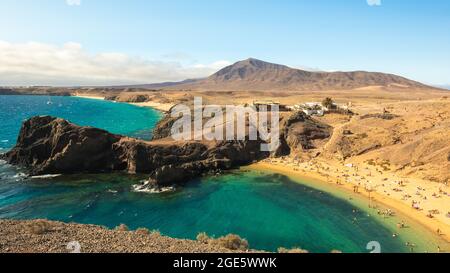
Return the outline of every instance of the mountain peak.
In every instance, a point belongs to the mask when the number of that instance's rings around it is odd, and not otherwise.
[[[254,58],[249,58],[241,61],[239,61],[232,65],[230,66],[242,66],[246,65],[255,67],[260,68],[268,68],[272,67],[273,68],[275,67],[282,68],[280,67],[287,68],[286,66],[272,63],[264,61]]]
[[[228,81],[233,80],[242,80],[252,76],[256,74],[277,73],[277,72],[291,69],[286,66],[271,63],[263,61],[253,58],[248,58],[248,59],[237,62],[229,66],[224,68],[211,76],[210,79],[217,80],[215,81],[222,80]]]
[[[257,64],[269,63],[255,58],[249,58],[244,60],[243,60],[236,63],[241,63],[254,64],[252,65]]]
[[[287,66],[268,62],[253,58],[249,58],[237,62],[224,68],[207,78],[194,81],[195,82],[176,85],[171,87],[194,90],[223,91],[247,91],[286,90],[301,91],[324,90],[349,90],[369,86],[377,86],[403,88],[431,88],[420,83],[398,76],[389,74],[359,71],[349,72],[314,72],[291,68]]]

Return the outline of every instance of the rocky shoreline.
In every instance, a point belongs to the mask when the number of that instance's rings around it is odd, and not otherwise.
[[[0,159],[6,160],[10,164],[25,167],[31,175],[71,174],[80,173],[95,173],[124,172],[132,174],[149,174],[149,179],[147,183],[148,187],[163,187],[183,184],[196,177],[209,174],[213,174],[250,164],[272,156],[267,152],[262,152],[260,148],[263,142],[259,140],[255,141],[248,140],[238,141],[175,141],[169,137],[171,120],[169,116],[160,121],[154,131],[154,141],[144,141],[113,134],[97,128],[79,126],[62,119],[48,116],[40,116],[31,118],[23,123],[16,146],[5,154],[0,155]],[[330,128],[311,119],[301,113],[297,113],[284,118],[282,124],[281,146],[274,154],[278,156],[289,154],[291,150],[310,149],[314,140],[330,137]]]
[[[101,129],[79,126],[59,118],[47,116],[38,116],[26,120],[23,124],[15,147],[5,154],[0,154],[0,158],[13,165],[24,167],[30,176],[60,174],[97,173],[124,172],[134,174],[147,174],[149,178],[144,187],[151,189],[183,184],[198,176],[213,174],[253,163],[269,157],[270,153],[260,151],[262,141],[175,141],[169,137],[170,129],[173,120],[168,116],[162,119],[154,130],[154,140],[144,141],[110,133]],[[122,226],[115,230],[111,230],[94,225],[68,224],[43,220],[18,221],[12,220],[0,220],[0,253],[66,253],[71,251],[67,244],[75,241],[81,245],[81,252],[96,253],[202,253],[247,252],[248,243],[234,234],[217,239],[210,238],[204,234],[201,240],[179,240],[162,236],[157,232],[150,232],[144,229],[132,232]],[[316,139],[328,138],[331,129],[299,113],[282,118],[281,146],[275,154],[281,156],[294,150],[311,148]]]
[[[100,129],[78,126],[62,119],[47,116],[30,118],[23,124],[16,147],[1,157],[11,164],[26,167],[31,175],[90,173],[99,173],[121,171],[133,174],[150,174],[150,179],[155,185],[162,186],[182,183],[192,178],[209,172],[214,173],[243,165],[268,156],[268,154],[256,152],[260,142],[217,142],[213,143],[193,142],[158,141],[148,142],[112,134]]]
[[[29,220],[25,221],[7,220],[0,220],[0,253],[70,253],[78,250],[78,245],[80,253],[217,253],[248,252],[247,250],[241,249],[232,249],[234,244],[223,244],[201,240],[193,241],[195,240],[174,239],[169,237],[163,236],[157,231],[149,231],[145,229],[139,229],[135,231],[128,231],[124,225],[112,230],[100,226],[55,222],[44,220]],[[232,237],[233,240],[238,237]]]

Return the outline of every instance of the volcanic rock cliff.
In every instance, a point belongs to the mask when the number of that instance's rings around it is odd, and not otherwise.
[[[27,167],[31,175],[53,174],[90,173],[121,171],[149,174],[152,182],[159,185],[165,185],[181,183],[204,173],[220,171],[247,164],[269,156],[268,152],[260,152],[260,141],[227,141],[213,143],[162,141],[147,142],[109,133],[103,130],[89,127],[80,127],[65,120],[48,116],[32,118],[24,122],[16,146],[6,154],[2,156],[8,163]]]
[[[175,141],[167,137],[168,132],[167,127],[171,122],[169,117],[161,121],[155,130],[158,139],[150,142],[117,135],[95,128],[78,126],[62,119],[48,116],[33,117],[23,123],[16,146],[9,152],[0,156],[9,163],[29,168],[30,175],[86,173],[94,173],[120,171],[135,173],[149,174],[151,185],[164,186],[183,183],[202,174],[215,173],[245,165],[271,156],[268,152],[261,152],[262,141]],[[282,143],[284,152],[301,147],[307,149],[311,147],[311,141],[328,137],[330,129],[301,114],[297,113],[282,122]]]

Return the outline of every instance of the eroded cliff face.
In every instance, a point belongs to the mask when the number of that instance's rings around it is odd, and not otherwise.
[[[291,152],[306,152],[318,148],[315,144],[319,141],[328,139],[332,134],[332,127],[323,123],[321,123],[307,116],[302,112],[294,112],[283,118],[280,124],[280,146],[275,153],[275,156],[285,156],[291,154]]]
[[[32,118],[24,122],[16,146],[6,154],[1,157],[11,164],[27,167],[31,175],[56,174],[93,173],[120,171],[135,173],[148,174],[150,184],[156,186],[166,186],[185,183],[191,179],[204,174],[215,173],[250,164],[256,161],[269,157],[270,153],[261,151],[262,141],[175,141],[167,137],[171,122],[170,118],[163,119],[155,129],[156,139],[149,142],[113,134],[106,131],[90,127],[81,127],[59,118],[44,116]],[[281,129],[282,145],[277,153],[281,155],[292,150],[301,148],[306,149],[310,148],[314,140],[329,137],[329,128],[301,114],[294,114],[283,120]]]
[[[121,171],[136,173],[150,174],[150,182],[160,186],[182,183],[199,175],[210,172],[217,172],[241,166],[268,157],[268,153],[260,152],[260,141],[228,141],[211,143],[195,142],[156,141],[148,142],[112,134],[100,129],[78,126],[62,119],[47,116],[32,118],[23,123],[16,147],[1,157],[11,164],[23,166],[29,169],[30,175],[55,174],[90,173]]]
[[[47,116],[31,118],[23,123],[16,145],[10,152],[3,156],[6,161],[15,165],[19,165],[27,167],[32,175],[62,173],[93,172],[105,172],[114,170],[118,168],[119,162],[115,160],[113,144],[118,142],[121,138],[121,136],[111,134],[103,130],[89,127],[79,127],[64,120]]]

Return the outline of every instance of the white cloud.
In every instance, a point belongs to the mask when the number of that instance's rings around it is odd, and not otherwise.
[[[67,5],[72,6],[80,6],[81,4],[81,0],[66,0]]]
[[[21,43],[12,43],[0,41],[0,86],[13,85],[48,85],[63,86],[86,85],[108,85],[131,84],[149,83],[184,80],[184,79],[205,77],[230,64],[228,61],[220,61],[209,64],[194,64],[187,66],[175,61],[156,61],[115,52],[104,52],[96,54],[92,54],[83,49],[81,44],[70,42],[60,46],[35,42]]]
[[[203,64],[197,64],[193,66],[194,68],[201,69],[213,69],[218,70],[227,66],[231,65],[232,63],[228,61],[222,60],[221,61],[217,61],[210,64],[205,65]]]
[[[381,0],[367,0],[367,4],[370,6],[381,6]]]

